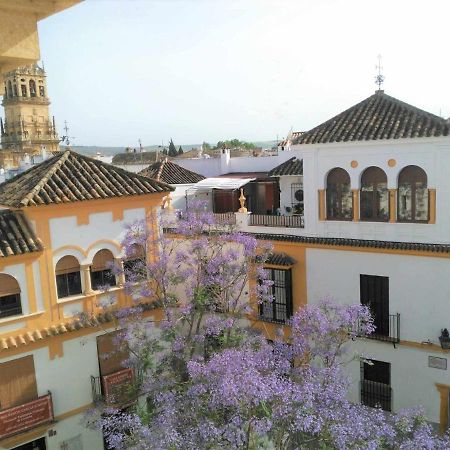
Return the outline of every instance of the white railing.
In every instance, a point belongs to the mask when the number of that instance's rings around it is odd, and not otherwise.
[[[236,224],[236,217],[234,212],[230,212],[226,213],[214,213],[214,217],[218,225],[219,224]]]

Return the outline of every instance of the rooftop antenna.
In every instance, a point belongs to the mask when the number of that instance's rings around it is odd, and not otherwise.
[[[380,53],[378,56],[378,64],[379,65],[375,66],[378,71],[378,73],[375,77],[375,82],[378,86],[378,91],[381,91],[381,86],[384,82],[385,78],[383,74],[382,73],[383,68],[381,64],[382,57]]]

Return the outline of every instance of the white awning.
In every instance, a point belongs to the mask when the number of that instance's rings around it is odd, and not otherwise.
[[[189,193],[194,192],[205,191],[209,191],[213,189],[227,190],[231,190],[238,189],[257,178],[227,178],[207,178],[203,180],[188,188]]]

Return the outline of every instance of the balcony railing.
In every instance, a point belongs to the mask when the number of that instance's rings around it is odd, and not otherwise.
[[[54,421],[54,417],[51,392],[48,392],[48,394],[37,398],[31,401],[18,406],[0,410],[0,440],[7,437],[33,429],[44,424],[49,423]]]
[[[91,383],[92,395],[94,403],[104,402],[110,405],[119,405],[122,407],[129,405],[135,402],[137,397],[132,385],[134,380],[133,370],[129,368],[125,368],[111,374],[103,376],[91,376]]]
[[[304,228],[304,217],[300,215],[285,216],[269,215],[250,214],[250,226],[259,226],[276,227],[299,228]]]
[[[400,314],[393,314],[388,316],[387,320],[378,322],[375,319],[375,323],[376,329],[372,334],[363,336],[370,339],[393,343],[395,344],[400,342]]]
[[[235,213],[231,212],[227,213],[214,213],[214,217],[217,224],[222,225],[232,225],[236,224],[236,218]]]
[[[360,386],[361,404],[371,407],[380,407],[386,411],[392,411],[392,390],[391,386],[383,383],[367,380],[363,380],[360,382]]]

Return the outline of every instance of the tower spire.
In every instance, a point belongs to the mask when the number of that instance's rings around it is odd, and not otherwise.
[[[376,76],[375,77],[375,82],[378,86],[378,92],[382,91],[381,90],[381,86],[384,82],[385,78],[383,74],[382,73],[383,68],[381,64],[382,57],[380,53],[378,56],[378,64],[379,65],[375,66],[378,72]]]

